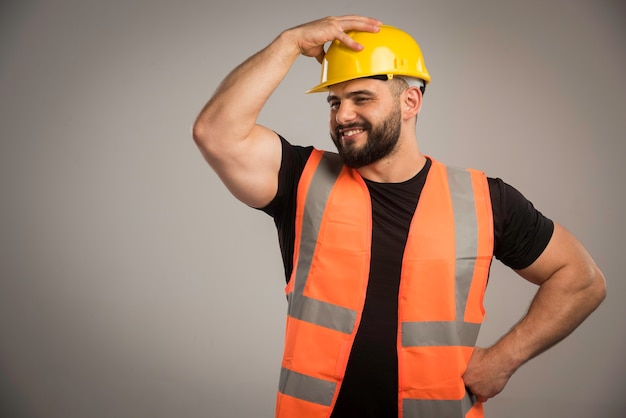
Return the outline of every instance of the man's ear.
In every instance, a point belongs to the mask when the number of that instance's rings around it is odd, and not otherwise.
[[[418,115],[421,110],[423,96],[421,90],[417,87],[409,87],[405,92],[403,96],[402,110],[403,116],[407,118],[411,118]]]

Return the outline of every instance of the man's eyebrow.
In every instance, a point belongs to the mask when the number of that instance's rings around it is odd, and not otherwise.
[[[351,98],[357,96],[365,96],[372,97],[376,95],[375,92],[368,90],[355,90],[357,91],[352,91],[346,94],[346,98]],[[339,100],[339,97],[335,95],[329,95],[327,98],[327,102],[330,102],[329,103],[334,100]]]

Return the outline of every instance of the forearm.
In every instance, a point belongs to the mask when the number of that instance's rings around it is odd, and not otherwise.
[[[347,47],[358,50],[363,48],[345,32],[352,30],[357,30],[374,32],[379,30],[380,21],[366,17],[351,15],[339,17],[330,17],[294,27],[283,32],[268,46],[247,60],[226,77],[199,115],[194,126],[194,139],[205,147],[212,141],[227,144],[231,141],[245,139],[251,135],[261,110],[273,92],[284,78],[299,55],[317,58],[321,62],[324,55],[324,44],[336,40],[344,43]]]
[[[532,301],[527,313],[521,321],[517,324],[493,346],[489,350],[500,357],[506,367],[511,374],[526,362],[554,345],[566,337],[580,325],[597,307],[603,299],[605,295],[604,279],[599,269],[592,262],[582,266],[567,266],[557,271],[547,280],[540,287]]]
[[[251,132],[256,124],[257,118],[266,102],[285,76],[299,55],[298,47],[292,40],[288,32],[283,32],[271,44],[248,59],[232,71],[221,83],[209,101],[201,111],[193,127],[193,133],[195,141],[215,141],[224,142],[245,139]]]

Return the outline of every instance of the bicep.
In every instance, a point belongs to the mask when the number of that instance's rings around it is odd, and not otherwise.
[[[579,241],[568,231],[562,226],[555,222],[552,236],[546,247],[539,257],[529,266],[515,271],[521,276],[534,284],[541,285],[560,271],[567,271],[571,273],[563,276],[570,278],[571,286],[577,286],[586,287],[591,279],[597,275],[597,267],[589,254]]]
[[[252,207],[259,208],[268,204],[275,197],[278,187],[278,173],[280,169],[282,152],[281,142],[277,133],[263,126],[256,125],[248,137],[243,140],[231,143],[220,149],[203,152],[206,160],[217,174],[228,189],[237,199]]]

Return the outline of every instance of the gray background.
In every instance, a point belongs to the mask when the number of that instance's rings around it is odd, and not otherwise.
[[[607,277],[609,295],[602,307],[567,340],[520,369],[502,394],[486,404],[489,417],[622,417],[626,408],[624,241],[626,94],[626,11],[622,1],[454,1],[379,0],[298,2],[292,0],[244,1],[53,0],[1,2],[0,21],[0,416],[13,418],[124,417],[272,417],[281,355],[285,309],[284,278],[273,222],[267,216],[244,206],[230,196],[195,148],[189,132],[193,120],[221,79],[238,63],[270,42],[282,29],[326,15],[356,13],[373,16],[411,32],[421,44],[432,79],[417,129],[422,151],[449,164],[479,168],[516,186],[542,211],[574,232],[592,253]],[[312,59],[300,58],[261,116],[261,121],[296,143],[333,149],[327,133],[327,106],[323,95],[301,94],[319,81],[319,67]],[[522,315],[535,289],[495,261],[486,298],[488,317],[479,339],[489,345]]]

